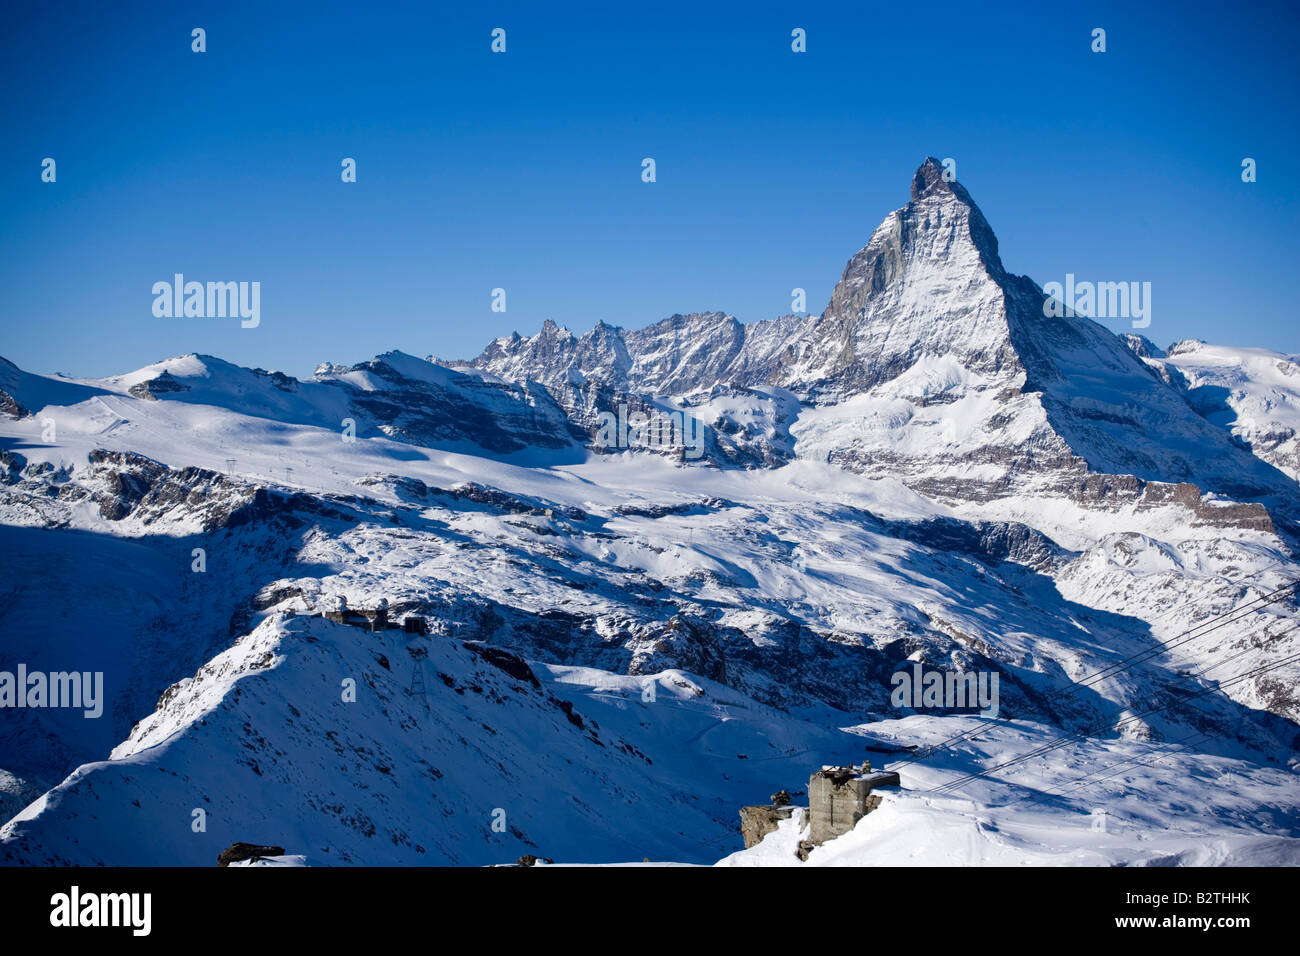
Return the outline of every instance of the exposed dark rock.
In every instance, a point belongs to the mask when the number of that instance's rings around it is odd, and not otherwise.
[[[228,867],[231,863],[249,860],[254,862],[264,857],[283,856],[286,852],[285,848],[277,846],[258,845],[236,841],[218,855],[218,867]]]
[[[190,386],[179,381],[165,369],[157,377],[134,385],[127,391],[134,397],[152,401],[158,400],[159,396],[190,391]]]
[[[541,687],[540,683],[526,661],[516,655],[497,647],[467,642],[463,645],[491,665],[503,671],[515,679],[529,683],[535,687]]]
[[[27,463],[26,458],[18,453],[0,449],[0,484],[13,484],[18,480]]]
[[[26,408],[4,389],[0,389],[0,413],[15,419],[21,419],[32,413]]]

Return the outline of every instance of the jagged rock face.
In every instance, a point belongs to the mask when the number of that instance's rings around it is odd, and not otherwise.
[[[516,333],[509,337],[495,340],[470,366],[487,370],[504,379],[514,381],[532,380],[561,392],[570,385],[578,386],[592,377],[613,388],[625,387],[632,362],[620,330],[601,323],[584,335],[577,337],[548,318],[537,335],[525,339]]]
[[[495,340],[477,359],[453,367],[480,370],[507,381],[541,387],[562,410],[590,451],[623,451],[622,447],[607,447],[598,441],[602,416],[639,413],[651,416],[684,412],[700,422],[703,448],[697,458],[716,465],[768,467],[790,459],[789,427],[794,417],[784,405],[748,388],[770,378],[771,358],[800,320],[796,315],[748,326],[721,312],[675,315],[641,330],[631,332],[600,323],[580,337],[548,320],[537,335],[526,338],[517,335]],[[685,457],[680,448],[643,447],[638,451]]]
[[[911,203],[886,217],[866,246],[849,261],[825,311],[780,359],[779,382],[802,395],[834,400],[865,392],[910,370],[925,356],[950,356],[965,368],[980,375],[1009,382],[1022,370],[1010,342],[1001,281],[1006,281],[992,230],[960,184],[944,181],[938,161],[929,158],[913,178]]]
[[[726,382],[745,342],[744,326],[732,316],[714,312],[687,316],[676,315],[626,336],[629,352],[636,357],[630,376],[639,388],[660,395],[683,394]]]
[[[702,627],[681,616],[675,616],[663,625],[643,630],[629,644],[633,657],[628,669],[628,674],[653,674],[674,666],[699,674],[722,683],[727,681],[725,662],[720,641],[708,628]]]
[[[595,381],[612,390],[651,396],[681,395],[727,385],[761,385],[772,373],[774,356],[787,344],[790,335],[803,327],[804,318],[794,315],[746,325],[722,311],[672,316],[639,330],[628,331],[600,322],[590,331],[578,336],[547,319],[538,335],[525,338],[517,334],[496,340],[466,367],[482,369],[510,381],[538,381],[560,398],[570,389]]]

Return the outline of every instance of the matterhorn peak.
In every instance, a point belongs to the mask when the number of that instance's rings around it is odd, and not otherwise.
[[[911,200],[917,200],[942,192],[954,193],[952,187],[955,183],[955,176],[951,174],[945,175],[946,171],[942,162],[934,157],[927,157],[917,170],[913,178],[911,188]]]
[[[1003,268],[999,256],[997,239],[987,221],[968,192],[956,179],[954,161],[950,159],[941,160],[928,156],[914,174],[911,185],[911,199],[913,203],[929,199],[944,201],[955,200],[969,208],[969,236],[979,250],[986,266],[994,273],[1001,273]]]
[[[955,198],[974,209],[975,205],[967,190],[956,180],[954,160],[941,160],[928,156],[916,171],[911,184],[911,199],[915,201],[936,196]]]

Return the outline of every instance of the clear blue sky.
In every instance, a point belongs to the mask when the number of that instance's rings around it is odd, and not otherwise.
[[[581,332],[600,320],[636,328],[678,311],[725,310],[747,322],[788,312],[792,287],[807,288],[809,311],[822,309],[845,263],[887,213],[907,201],[909,178],[925,155],[956,158],[958,174],[997,231],[1006,267],[1044,284],[1072,272],[1081,279],[1152,282],[1152,337],[1160,346],[1182,337],[1300,352],[1296,304],[1299,14],[1294,4],[1094,3],[598,4],[222,3],[42,3],[8,7],[0,41],[0,353],[30,370],[101,376],[192,350],[303,376],[320,361],[356,362],[390,349],[449,357],[472,357],[495,335],[535,332],[546,317]],[[236,320],[154,318],[150,286],[178,271],[190,279],[261,281],[261,327],[242,330]],[[340,182],[341,158],[357,158],[358,183]],[[190,29],[206,28],[208,52],[191,53]],[[489,52],[492,28],[507,29],[507,53]],[[1258,183],[1241,183],[1241,160],[1258,160]],[[790,52],[792,28],[807,30],[808,53]],[[57,183],[40,182],[41,159],[57,159]],[[1107,29],[1107,53],[1090,52],[1092,28]],[[507,313],[489,310],[494,286],[507,289]],[[658,182],[643,184],[640,163],[656,158]]]

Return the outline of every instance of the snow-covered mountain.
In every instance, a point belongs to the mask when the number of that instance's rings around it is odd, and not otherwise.
[[[1199,521],[1265,524],[1296,511],[1295,477],[1242,449],[1180,389],[1154,375],[1119,338],[1089,318],[1046,316],[1044,292],[1027,277],[1010,275],[1001,264],[996,236],[963,186],[945,180],[939,161],[929,159],[915,173],[909,204],[889,215],[847,265],[824,313],[808,318],[792,316],[744,325],[722,313],[675,316],[631,334],[603,324],[578,337],[550,322],[534,337],[498,339],[469,365],[512,382],[540,382],[576,419],[588,421],[606,395],[679,396],[700,403],[693,412],[734,447],[776,457],[795,453],[789,430],[794,426],[800,455],[831,461],[872,477],[901,477],[920,492],[950,503],[1030,495],[1110,508],[1118,497],[1141,508],[1173,496],[1201,500]],[[752,397],[738,408],[713,410],[706,403],[739,392]],[[812,407],[792,422],[786,392]],[[1206,494],[1228,495],[1239,503],[1219,508]]]
[[[1001,717],[982,735],[907,765],[903,789],[832,853],[816,850],[808,861],[932,861],[918,849],[937,832],[949,862],[1030,861],[1066,851],[1082,862],[1300,860],[1296,596],[1277,590],[1297,579],[1296,367],[1285,355],[1184,343],[1163,351],[1136,335],[1123,340],[1088,319],[1046,317],[1042,289],[1004,269],[992,229],[965,190],[928,159],[913,177],[910,197],[851,258],[823,313],[743,323],[724,313],[679,314],[634,332],[601,324],[580,336],[549,322],[536,335],[498,338],[474,360],[444,363],[393,351],[356,365],[322,364],[309,381],[192,354],[98,381],[36,375],[0,360],[0,530],[8,560],[0,612],[0,669],[103,671],[104,717],[48,708],[0,711],[0,861],[208,864],[234,840],[280,845],[310,863],[489,863],[531,853],[571,861],[788,862],[791,826],[739,857],[736,811],[836,760],[896,761],[983,719],[892,704],[890,676],[905,665],[998,674]],[[600,439],[603,422],[631,413],[683,415],[703,427],[702,456]],[[1060,796],[1019,807],[1087,768],[1157,756],[1161,765],[1126,776],[1130,797]],[[1048,760],[991,775],[944,801],[922,792],[1065,733],[1088,739]],[[337,602],[430,620],[432,635],[364,631],[315,617]],[[1125,821],[1103,848],[1068,835],[1090,799]],[[1179,821],[1213,779],[1205,819]],[[994,852],[970,837],[1016,833]]]
[[[1134,336],[1128,343],[1160,377],[1182,392],[1191,406],[1208,421],[1227,429],[1236,442],[1293,479],[1300,480],[1300,357],[1265,350],[1214,346],[1195,340],[1176,341],[1165,352]]]

